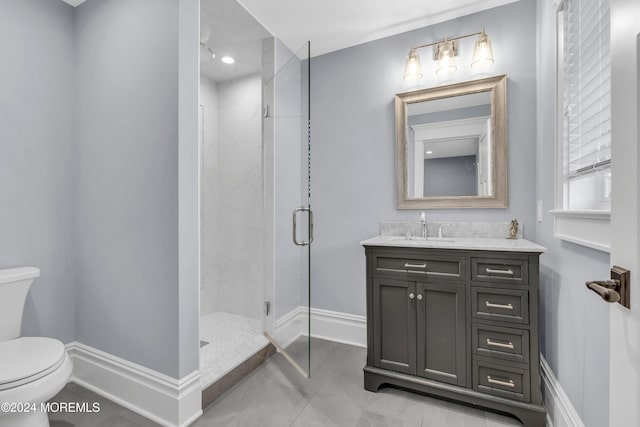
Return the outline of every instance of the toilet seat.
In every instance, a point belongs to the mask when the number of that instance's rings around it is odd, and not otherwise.
[[[0,391],[17,387],[38,380],[59,368],[64,362],[66,354],[64,345],[59,341],[51,338],[33,337],[22,337],[0,343]]]

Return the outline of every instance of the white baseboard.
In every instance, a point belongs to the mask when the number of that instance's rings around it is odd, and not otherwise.
[[[544,402],[548,412],[547,419],[548,426],[553,427],[585,427],[583,422],[568,397],[545,358],[541,356],[541,373],[544,389]]]
[[[315,338],[366,348],[367,344],[366,316],[355,315],[314,308],[311,308],[311,336]]]
[[[202,415],[200,373],[196,371],[179,380],[77,342],[65,345],[74,365],[71,381],[104,397],[163,426],[170,427],[186,427]]]
[[[280,347],[285,348],[295,341],[301,336],[307,335],[306,329],[308,325],[306,315],[308,310],[303,306],[299,306],[275,321],[275,329],[272,337],[273,337]]]
[[[310,309],[311,322],[311,337],[361,347],[366,347],[366,317],[314,308]],[[300,306],[275,321],[275,338],[282,347],[287,346],[301,336],[307,336],[307,315],[309,311],[305,306]]]

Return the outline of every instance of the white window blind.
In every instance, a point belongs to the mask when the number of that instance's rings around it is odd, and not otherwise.
[[[609,167],[611,159],[611,95],[610,34],[609,0],[565,0],[564,9],[564,50],[563,54],[564,80],[564,171],[565,179],[571,180]]]

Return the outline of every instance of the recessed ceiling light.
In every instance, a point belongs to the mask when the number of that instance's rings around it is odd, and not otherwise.
[[[425,152],[427,153],[425,154],[431,154],[434,152],[430,150],[429,150]]]
[[[221,59],[222,62],[226,64],[233,64],[235,62],[234,58],[233,58],[229,56],[223,56]]]

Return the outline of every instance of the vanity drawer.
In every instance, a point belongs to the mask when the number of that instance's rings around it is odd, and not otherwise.
[[[528,284],[528,260],[524,259],[506,258],[477,258],[471,258],[471,280],[478,282],[501,283],[510,283],[516,285],[524,285]]]
[[[463,281],[465,280],[465,267],[464,257],[442,257],[434,256],[416,257],[414,258],[409,256],[403,257],[396,257],[384,255],[376,256],[375,269],[376,273],[408,273],[425,276],[433,279]]]
[[[378,273],[392,272],[401,273],[415,273],[425,275],[427,264],[424,259],[401,258],[382,256],[378,256],[376,259],[376,263],[375,268]]]
[[[508,328],[497,326],[474,323],[472,325],[472,336],[473,354],[522,363],[529,363],[529,331],[521,329]]]
[[[527,402],[530,401],[530,385],[529,370],[515,367],[495,364],[478,360],[473,360],[473,386],[474,390],[493,395]]]
[[[523,324],[529,324],[528,295],[527,291],[494,288],[472,287],[472,316],[478,319],[495,320]]]

